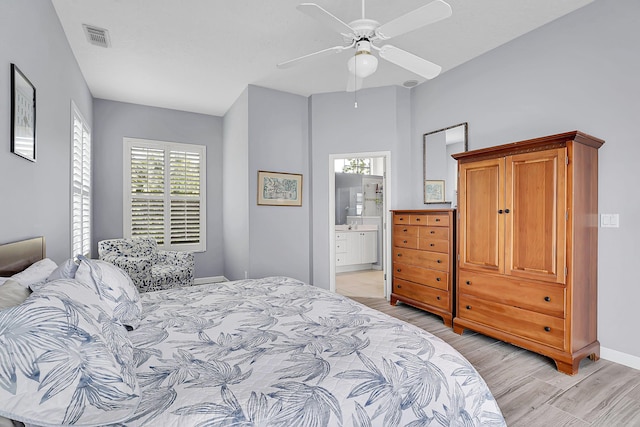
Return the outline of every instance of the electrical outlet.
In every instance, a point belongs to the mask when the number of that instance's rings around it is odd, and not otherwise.
[[[603,228],[619,228],[619,214],[601,214],[600,219],[600,227]]]

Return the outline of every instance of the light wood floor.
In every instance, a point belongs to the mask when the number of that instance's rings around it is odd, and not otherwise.
[[[440,317],[431,314],[400,303],[394,307],[382,297],[347,296],[370,307],[415,325],[430,332],[452,345],[472,363],[484,378],[497,401],[509,426],[537,427],[586,426],[627,427],[640,426],[640,371],[602,359],[596,362],[586,359],[582,361],[577,375],[570,376],[557,372],[555,364],[548,358],[470,331],[465,331],[463,335],[458,335],[444,325]],[[357,277],[357,273],[349,273],[361,282],[365,276]]]
[[[384,298],[384,274],[382,270],[365,270],[361,271],[340,273],[336,274],[336,292],[346,296],[355,297],[365,297]]]

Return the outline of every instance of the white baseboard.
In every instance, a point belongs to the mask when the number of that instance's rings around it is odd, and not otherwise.
[[[212,277],[196,278],[194,280],[194,285],[197,285],[211,283],[224,282],[229,280],[226,277],[222,276],[214,276],[216,277]]]
[[[635,369],[640,370],[640,357],[624,353],[614,350],[603,347],[601,347],[600,356],[601,358],[630,367]]]

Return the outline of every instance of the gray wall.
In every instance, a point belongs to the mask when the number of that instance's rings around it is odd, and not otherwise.
[[[241,279],[248,275],[249,269],[249,206],[248,139],[248,93],[250,89],[246,88],[224,117],[223,136],[223,176],[222,180],[223,192],[222,206],[223,212],[224,273],[227,278],[231,280]]]
[[[222,118],[212,116],[104,100],[95,98],[93,106],[94,115],[93,142],[93,189],[94,193],[93,220],[93,251],[96,256],[98,240],[123,237],[123,137],[129,137],[203,145],[207,146],[207,248],[205,252],[195,254],[195,278],[223,276],[222,205]]]
[[[310,277],[309,234],[309,218],[310,204],[308,176],[309,153],[308,120],[308,100],[303,97],[250,85],[224,117],[224,198],[225,276],[232,280],[248,277],[261,277],[275,275],[285,275],[309,282]],[[257,174],[258,170],[303,174],[302,207],[257,206]]]
[[[41,235],[46,237],[48,256],[59,263],[71,256],[70,181],[71,146],[71,101],[73,100],[90,125],[93,119],[91,94],[79,69],[50,0],[2,0],[0,7],[0,97],[2,103],[0,110],[0,132],[2,143],[0,151],[0,244]],[[36,162],[32,163],[10,152],[11,97],[10,63],[15,63],[36,88]]]
[[[413,155],[409,149],[410,119],[410,90],[398,87],[386,87],[357,91],[358,109],[354,108],[354,93],[336,93],[315,95],[311,96],[312,174],[312,190],[314,197],[312,216],[313,285],[329,289],[329,220],[333,221],[334,212],[329,212],[329,155],[340,154],[364,152],[391,151],[392,181],[390,207],[405,206],[410,202],[411,192],[403,188],[410,182],[411,168],[406,166],[414,163]]]
[[[598,273],[599,283],[599,339],[603,347],[635,356],[640,357],[640,340],[636,339],[636,301],[640,300],[640,287],[634,272],[635,259],[639,251],[640,224],[636,220],[640,214],[640,203],[635,186],[640,180],[640,169],[637,164],[640,153],[640,143],[636,126],[640,109],[640,57],[637,52],[640,41],[640,2],[636,0],[598,0],[590,5],[515,40],[414,89],[412,93],[412,151],[419,154],[423,133],[465,121],[469,121],[469,148],[474,149],[577,129],[606,140],[599,152],[599,213],[620,213],[620,228],[600,228]],[[408,208],[422,208],[420,180],[422,171],[419,167],[413,170],[413,199]]]

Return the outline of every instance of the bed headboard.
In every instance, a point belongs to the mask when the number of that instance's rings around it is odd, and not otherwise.
[[[5,244],[0,244],[0,277],[7,277],[24,270],[29,266],[34,263],[45,258],[46,256],[45,238],[43,236]]]

